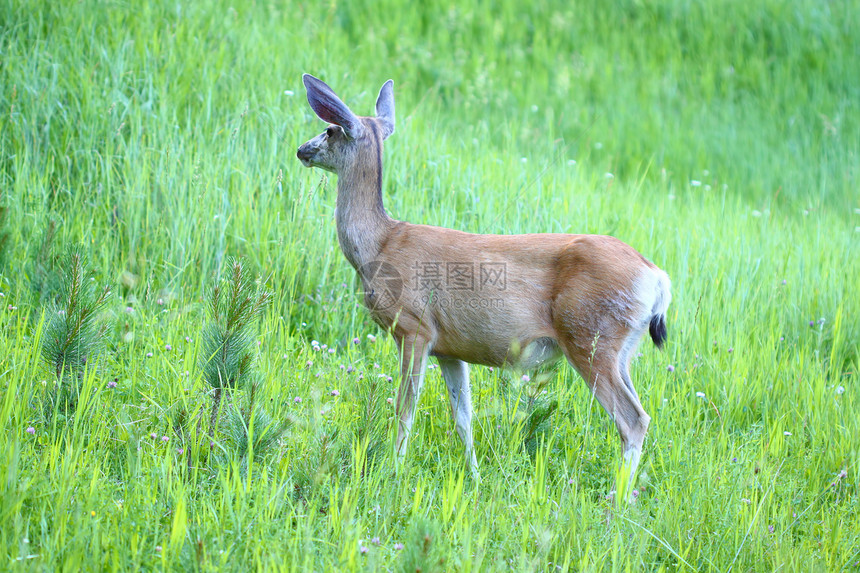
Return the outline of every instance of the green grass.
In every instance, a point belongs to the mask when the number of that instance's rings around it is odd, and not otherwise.
[[[0,569],[9,570],[553,570],[857,570],[860,559],[860,351],[860,108],[860,6],[851,1],[495,1],[470,6],[401,0],[233,5],[216,2],[5,2],[0,3],[0,183],[5,229],[0,287]],[[323,129],[304,98],[303,71],[325,79],[357,113],[370,113],[381,83],[393,77],[399,124],[386,149],[385,201],[393,217],[481,232],[585,232],[617,235],[656,262],[673,280],[669,343],[662,354],[644,344],[632,374],[652,422],[643,457],[640,500],[622,508],[605,499],[621,454],[614,426],[569,367],[561,367],[538,397],[512,373],[472,368],[480,485],[469,478],[438,369],[429,371],[404,472],[396,476],[391,456],[397,349],[360,306],[354,274],[339,251],[334,224],[335,177],[300,167],[294,149]],[[199,368],[206,293],[232,255],[258,270],[275,297],[257,325],[256,368],[268,414],[288,427],[278,444],[245,466],[227,434],[210,439],[181,429],[210,407],[211,394]],[[53,374],[40,360],[58,254],[74,246],[85,252],[100,282],[114,286],[105,351],[83,374],[76,412],[66,419],[45,412]],[[535,429],[533,415],[552,400],[559,406]],[[42,248],[53,220],[53,250]]]

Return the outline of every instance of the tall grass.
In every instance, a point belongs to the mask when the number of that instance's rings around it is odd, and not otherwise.
[[[858,159],[860,152],[860,12],[855,2],[636,1],[405,3],[400,0],[232,5],[219,2],[6,2],[0,3],[0,293],[0,569],[75,570],[551,570],[555,569],[844,570],[860,562],[858,517],[860,246]],[[615,430],[570,368],[562,366],[540,394],[509,373],[472,368],[481,484],[469,478],[438,369],[429,371],[404,472],[395,475],[391,454],[397,350],[360,307],[354,274],[338,250],[333,218],[335,178],[300,167],[294,148],[323,129],[304,99],[301,72],[322,76],[359,113],[370,113],[377,88],[393,77],[399,124],[385,151],[385,202],[393,217],[478,232],[583,232],[615,235],[645,253],[674,279],[669,342],[662,354],[644,345],[632,373],[652,425],[646,444],[638,502],[627,508],[605,499],[620,455]],[[269,456],[243,456],[230,440],[201,440],[190,460],[181,428],[212,403],[201,367],[206,292],[225,271],[229,257],[242,257],[275,296],[253,329],[260,405],[287,430]],[[109,325],[101,358],[83,370],[75,416],[65,425],[45,424],[39,410],[53,379],[39,358],[57,253],[69,246],[86,254],[98,283],[114,284],[116,293],[99,319]],[[541,421],[531,416],[554,401],[558,405]]]

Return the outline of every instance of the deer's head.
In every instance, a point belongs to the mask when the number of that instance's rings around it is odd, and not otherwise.
[[[300,146],[296,155],[306,167],[317,167],[336,173],[341,174],[358,163],[372,160],[375,155],[381,163],[382,141],[394,132],[395,119],[394,108],[393,83],[390,79],[381,87],[376,104],[376,117],[358,117],[350,110],[326,83],[308,74],[303,74],[303,82],[307,90],[308,102],[318,117],[330,124],[324,132]]]

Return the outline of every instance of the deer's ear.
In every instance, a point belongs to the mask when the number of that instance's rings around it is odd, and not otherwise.
[[[308,102],[313,110],[322,120],[342,127],[348,137],[355,139],[361,136],[364,128],[358,117],[347,107],[327,84],[310,74],[303,74],[303,82],[307,91]]]
[[[395,132],[395,106],[393,92],[393,80],[387,80],[381,89],[376,104],[376,115],[383,129],[383,140]]]

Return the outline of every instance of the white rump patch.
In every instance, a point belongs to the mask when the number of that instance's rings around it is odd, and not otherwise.
[[[667,274],[659,269],[648,268],[638,276],[634,284],[634,298],[640,303],[642,311],[639,315],[639,324],[648,325],[652,316],[665,314],[671,301],[671,282]]]

